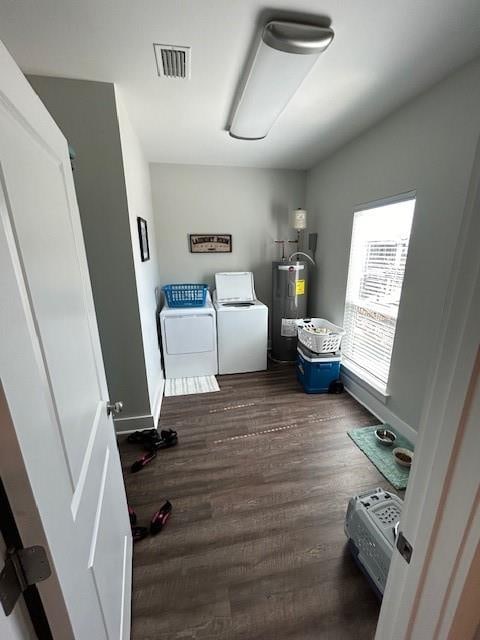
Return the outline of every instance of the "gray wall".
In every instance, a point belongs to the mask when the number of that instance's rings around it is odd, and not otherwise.
[[[288,228],[288,214],[291,209],[304,206],[306,173],[301,171],[277,170],[186,165],[150,164],[158,249],[161,259],[162,283],[192,282],[214,284],[214,272],[250,270],[254,273],[257,298],[271,305],[271,261],[279,255],[279,249],[274,244],[274,240],[288,237],[295,238],[295,232]],[[190,254],[188,246],[188,233],[230,233],[233,237],[233,254]]]
[[[417,430],[427,381],[438,338],[440,321],[446,298],[448,281],[472,166],[475,147],[480,133],[480,61],[477,60],[443,81],[340,150],[309,172],[307,183],[307,207],[316,220],[319,241],[317,255],[319,266],[314,298],[314,313],[342,324],[353,215],[353,210],[357,205],[415,189],[418,193],[389,381],[390,396],[386,405],[395,415]]]
[[[137,295],[123,163],[113,84],[48,77],[28,76],[29,81],[76,152],[74,177],[84,236],[108,386],[111,399],[124,401],[124,415],[138,416],[150,413],[150,408]]]
[[[164,379],[161,362],[157,326],[157,300],[156,291],[159,286],[159,269],[156,244],[155,223],[153,213],[149,166],[133,128],[122,100],[120,90],[116,87],[117,109],[123,157],[133,256],[144,351],[148,391],[152,413],[156,420],[159,412],[163,393]],[[150,260],[142,262],[139,242],[137,220],[138,216],[146,220],[149,239]]]

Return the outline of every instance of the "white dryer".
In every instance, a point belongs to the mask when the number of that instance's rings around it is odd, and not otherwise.
[[[216,273],[215,278],[216,289],[214,293],[214,304],[217,314],[218,356],[219,374],[241,373],[267,369],[268,311],[268,307],[257,299],[255,295],[253,274],[249,272],[231,272],[229,273]]]
[[[216,315],[209,293],[204,307],[180,308],[170,308],[166,302],[160,313],[160,318],[162,341],[166,378],[177,378],[216,375],[218,371],[217,348]]]

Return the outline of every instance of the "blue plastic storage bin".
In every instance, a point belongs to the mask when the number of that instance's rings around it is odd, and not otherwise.
[[[163,286],[163,290],[165,294],[167,303],[170,308],[201,307],[205,305],[208,288],[208,285],[204,284],[171,284]]]
[[[330,384],[339,379],[340,373],[340,355],[316,356],[300,346],[297,349],[297,355],[296,368],[297,378],[306,393],[324,393],[328,392]]]

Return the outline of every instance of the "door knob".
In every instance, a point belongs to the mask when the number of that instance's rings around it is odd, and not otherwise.
[[[123,402],[121,401],[118,401],[114,402],[108,402],[107,405],[107,415],[115,414],[116,415],[120,413],[123,409]]]

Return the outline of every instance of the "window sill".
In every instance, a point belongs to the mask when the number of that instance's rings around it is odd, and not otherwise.
[[[360,386],[370,393],[381,402],[386,403],[390,395],[388,388],[382,388],[378,382],[377,382],[364,371],[351,362],[344,359],[342,361],[342,372],[346,377],[351,379],[354,383]]]

